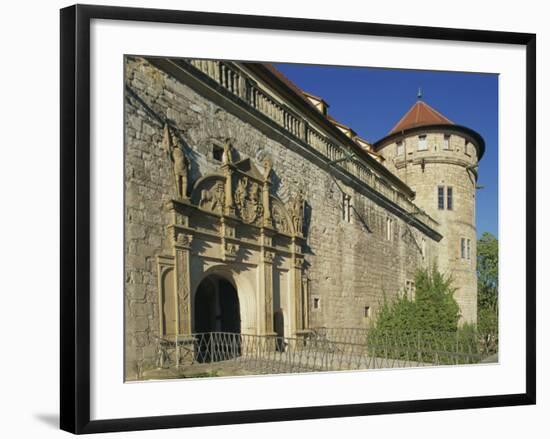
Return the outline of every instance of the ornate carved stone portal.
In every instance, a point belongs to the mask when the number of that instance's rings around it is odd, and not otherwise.
[[[157,257],[159,280],[159,309],[161,336],[184,336],[193,333],[197,324],[194,320],[194,294],[202,279],[212,273],[227,278],[236,286],[241,309],[242,332],[264,335],[274,335],[275,301],[278,307],[276,311],[286,313],[286,336],[302,335],[308,326],[307,310],[308,292],[301,249],[304,239],[304,194],[297,190],[287,205],[271,191],[271,164],[265,160],[261,172],[249,158],[233,162],[231,143],[226,142],[222,162],[218,170],[198,179],[187,197],[187,161],[184,172],[174,159],[177,197],[166,204],[169,219],[167,230],[170,238],[163,254]],[[174,145],[169,129],[165,127],[165,143],[173,158],[179,147]]]

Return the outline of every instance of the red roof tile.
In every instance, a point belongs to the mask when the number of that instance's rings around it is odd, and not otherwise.
[[[437,125],[446,124],[453,125],[453,122],[423,101],[417,101],[401,119],[392,129],[389,134],[391,134],[420,126]]]

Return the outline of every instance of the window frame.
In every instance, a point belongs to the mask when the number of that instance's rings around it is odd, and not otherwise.
[[[389,241],[393,241],[393,220],[391,217],[387,217],[386,220],[386,240]]]
[[[446,189],[446,210],[454,210],[453,189],[453,187],[451,186],[447,186]]]
[[[396,142],[396,157],[400,157],[405,155],[405,145],[403,140]]]
[[[224,153],[223,147],[220,146],[214,143],[212,145],[212,159],[218,161],[218,162],[222,162],[223,160],[223,151]],[[217,157],[219,154],[219,158]]]
[[[445,186],[439,185],[437,188],[437,200],[438,210],[445,210]]]
[[[418,135],[418,145],[417,150],[420,151],[427,151],[428,149],[427,135],[425,134],[420,134],[422,135]],[[422,144],[422,148],[421,146]]]

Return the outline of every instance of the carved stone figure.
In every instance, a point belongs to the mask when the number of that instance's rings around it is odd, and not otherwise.
[[[273,204],[272,209],[272,215],[274,227],[278,230],[284,233],[289,233],[289,225],[286,216],[278,205]]]
[[[238,182],[237,187],[235,191],[234,201],[239,211],[243,211],[245,206],[248,184],[248,178],[243,176]]]
[[[208,209],[215,212],[222,212],[224,205],[225,201],[224,184],[222,181],[218,181],[210,190],[204,189],[201,192],[201,197],[199,203],[199,207]]]
[[[266,181],[270,179],[270,175],[272,168],[271,162],[267,159],[266,158],[263,162],[264,173],[263,174],[264,178]]]
[[[187,198],[188,178],[188,173],[189,161],[185,154],[181,148],[176,137],[172,135],[168,124],[165,124],[164,129],[164,136],[163,143],[173,163],[173,167],[175,180],[176,193],[179,198]]]
[[[254,182],[252,182],[249,195],[250,199],[250,201],[254,206],[256,208],[261,208],[259,187],[258,183]]]
[[[295,231],[298,235],[302,235],[303,231],[303,223],[304,215],[305,201],[301,189],[294,197],[291,201],[290,212],[291,210],[291,217]]]
[[[223,146],[222,162],[223,164],[227,164],[232,163],[232,146],[229,140],[227,139]]]

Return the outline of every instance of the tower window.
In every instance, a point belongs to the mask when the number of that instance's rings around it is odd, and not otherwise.
[[[445,208],[444,203],[444,188],[443,186],[439,186],[438,189],[438,208],[439,210],[443,210]]]
[[[470,259],[470,239],[467,239],[466,242],[466,257],[469,261]]]
[[[427,140],[427,136],[425,135],[419,135],[418,138],[418,149],[419,151],[423,151],[428,149]]]
[[[461,238],[461,258],[464,259],[466,258],[466,240],[465,238]]]
[[[396,144],[396,154],[397,156],[401,156],[404,155],[404,145],[403,141],[398,141]]]
[[[364,316],[365,318],[369,318],[370,316],[370,306],[365,306],[364,309]]]
[[[443,145],[443,149],[446,150],[450,150],[450,135],[444,135]]]
[[[453,188],[451,187],[447,187],[447,210],[452,210],[453,208]]]
[[[212,154],[213,159],[221,162],[222,161],[223,153],[223,148],[216,145],[213,145]]]

